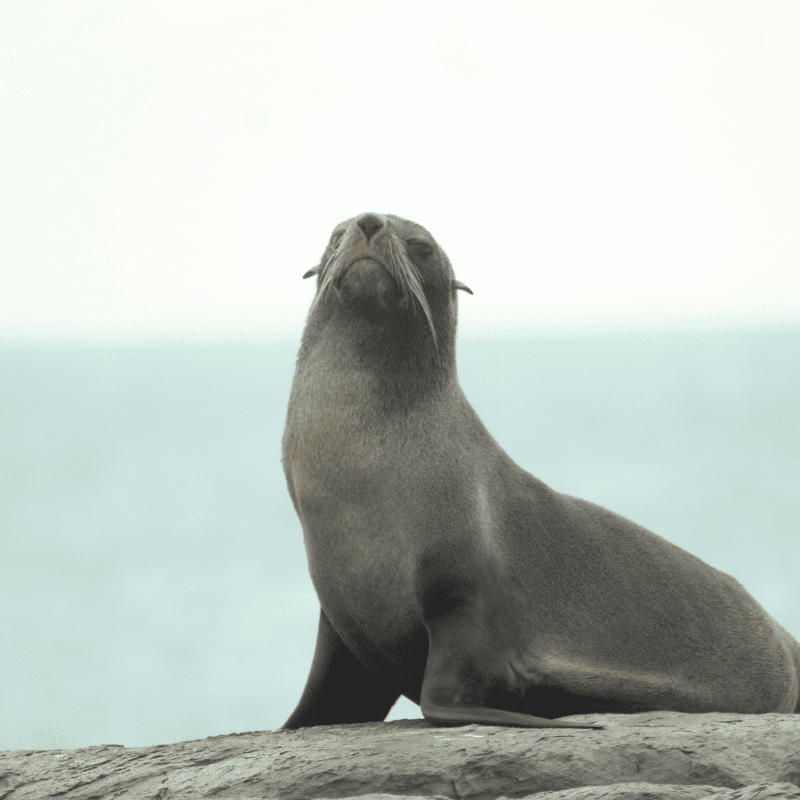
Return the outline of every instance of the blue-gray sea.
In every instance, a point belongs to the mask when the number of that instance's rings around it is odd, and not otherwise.
[[[148,745],[226,733],[277,728],[291,712],[304,685],[313,650],[318,609],[306,566],[301,531],[287,494],[280,464],[280,442],[297,341],[287,339],[251,343],[211,342],[180,345],[39,347],[7,345],[0,349],[0,576],[0,749],[70,747],[106,743]],[[496,439],[519,464],[558,490],[589,499],[627,516],[736,577],[788,631],[800,636],[800,327],[718,333],[624,333],[572,337],[486,338],[463,336],[458,343],[459,375],[466,394]],[[405,700],[389,717],[419,716],[417,707]]]

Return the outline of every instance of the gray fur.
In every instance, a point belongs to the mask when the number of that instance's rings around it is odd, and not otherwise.
[[[732,578],[626,518],[588,502],[556,492],[515,464],[488,432],[460,389],[456,371],[455,342],[458,285],[447,257],[424,228],[399,217],[382,217],[379,232],[410,252],[409,239],[430,240],[432,257],[387,271],[400,286],[395,296],[385,270],[366,260],[351,278],[356,290],[349,295],[335,286],[349,253],[368,246],[358,226],[366,214],[340,224],[339,252],[329,245],[317,269],[318,289],[304,331],[291,393],[282,449],[288,488],[302,525],[312,579],[322,607],[317,653],[304,697],[286,726],[382,718],[398,692],[421,704],[424,716],[436,724],[559,725],[548,718],[577,713],[661,709],[691,712],[722,711],[749,713],[798,711],[799,644]],[[319,697],[346,692],[355,704],[358,690],[346,682],[351,670],[362,684],[377,680],[351,715]]]

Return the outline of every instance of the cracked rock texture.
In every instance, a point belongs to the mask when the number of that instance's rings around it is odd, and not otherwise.
[[[457,728],[434,728],[423,720],[319,727],[299,730],[251,732],[141,748],[106,745],[70,750],[0,752],[0,800],[77,800],[219,798],[367,798],[377,800],[427,798],[523,798],[535,795],[538,800],[700,800],[761,800],[800,797],[800,715],[681,714],[674,712],[650,712],[631,715],[590,715],[568,719],[604,723],[606,730],[500,728],[474,725]]]

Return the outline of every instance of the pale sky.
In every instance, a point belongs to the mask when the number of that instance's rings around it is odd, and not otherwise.
[[[797,0],[574,2],[568,0],[255,2],[154,0],[94,1],[7,0],[0,11],[0,336],[133,335],[139,333],[296,331],[302,324],[315,287],[300,276],[316,263],[335,224],[364,210],[398,214],[424,224],[449,254],[458,277],[475,291],[459,297],[462,328],[580,325],[587,321],[800,320],[800,4]]]

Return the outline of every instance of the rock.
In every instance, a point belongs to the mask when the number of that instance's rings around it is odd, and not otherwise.
[[[142,748],[106,745],[70,750],[0,752],[0,799],[7,800],[58,798],[62,800],[225,798],[350,798],[377,800],[425,798],[515,799],[536,796],[536,800],[680,800],[762,800],[800,797],[800,715],[683,714],[675,712],[652,712],[630,715],[590,715],[571,719],[604,723],[605,730],[500,728],[473,725],[457,728],[433,728],[424,719],[235,734]]]

